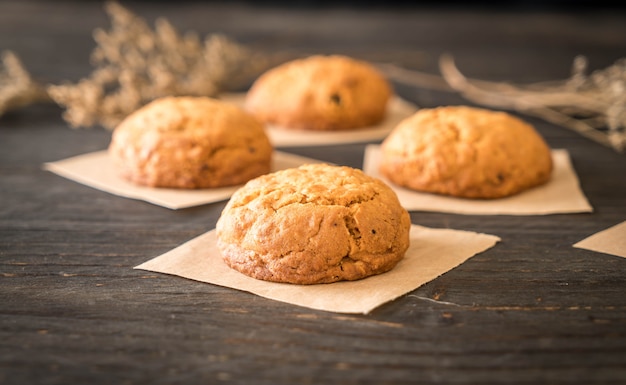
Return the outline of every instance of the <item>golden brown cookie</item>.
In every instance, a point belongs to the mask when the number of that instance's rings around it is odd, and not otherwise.
[[[233,195],[221,214],[216,226],[218,245],[224,260],[232,268],[249,276],[263,280],[299,284],[312,284],[361,279],[390,270],[402,259],[409,245],[410,217],[388,185],[354,168],[324,164],[309,164],[296,168],[286,169],[253,179]]]
[[[550,179],[553,165],[549,147],[533,126],[507,113],[464,106],[448,106],[430,109],[422,109],[400,123],[381,144],[381,161],[379,168],[381,174],[395,184],[419,191],[469,198],[497,198],[509,196],[545,183]]]
[[[109,153],[120,174],[125,178],[139,185],[191,189],[217,187],[242,184],[255,177],[269,172],[273,150],[261,123],[242,109],[232,104],[205,97],[166,97],[150,103],[129,116],[115,128],[109,148]]]
[[[261,75],[253,84],[247,93],[245,103],[246,109],[266,123],[289,129],[296,129],[326,131],[356,129],[374,125],[382,121],[386,115],[387,105],[392,93],[392,86],[377,69],[366,62],[339,55],[324,56],[316,55],[301,59],[294,60],[278,66]]]

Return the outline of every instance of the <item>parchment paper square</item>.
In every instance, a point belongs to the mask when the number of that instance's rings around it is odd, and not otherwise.
[[[447,229],[434,229],[412,224],[410,235],[411,243],[405,256],[394,269],[386,273],[355,281],[313,285],[299,285],[276,283],[254,279],[229,268],[223,261],[217,248],[215,229],[203,234],[165,253],[134,268],[138,269],[174,275],[194,280],[245,291],[267,298],[309,308],[340,313],[368,313],[375,308],[402,295],[415,289],[463,263],[471,257],[492,247],[501,239],[496,236],[466,231]]]
[[[390,99],[386,118],[379,124],[361,129],[326,132],[327,131],[312,131],[288,129],[283,128],[273,125],[266,125],[266,131],[272,143],[275,147],[284,147],[289,146],[293,147],[312,146],[330,145],[369,142],[380,140],[385,138],[388,134],[400,121],[416,112],[418,108],[413,104],[401,98],[396,95]],[[221,95],[220,99],[233,103],[244,108],[245,93],[231,93]]]
[[[574,247],[626,258],[626,221],[592,235],[580,241],[573,245]]]
[[[562,213],[593,212],[592,208],[581,189],[567,150],[561,149],[552,150],[552,156],[554,163],[554,168],[552,178],[547,184],[531,189],[510,197],[486,200],[457,198],[434,194],[423,193],[397,186],[379,174],[378,167],[380,160],[380,145],[368,145],[365,152],[363,166],[364,172],[372,176],[382,179],[396,192],[402,205],[409,211],[422,211],[443,212],[474,215],[540,215]]]
[[[43,168],[64,177],[82,184],[116,195],[128,198],[141,200],[171,209],[179,209],[216,202],[227,199],[241,186],[234,186],[206,189],[180,189],[147,187],[136,185],[119,177],[108,155],[106,150],[76,156],[55,162],[44,163]],[[321,163],[317,160],[274,150],[272,172],[292,167],[297,167],[306,163]]]

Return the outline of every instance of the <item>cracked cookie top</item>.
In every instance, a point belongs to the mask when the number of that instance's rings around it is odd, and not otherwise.
[[[447,106],[420,110],[400,123],[381,144],[381,162],[379,166],[381,174],[394,183],[414,190],[460,197],[485,199],[506,197],[545,183],[551,178],[553,164],[549,147],[533,126],[508,113],[464,106]]]
[[[390,270],[401,260],[409,245],[410,217],[388,185],[353,168],[326,164],[309,164],[296,168],[288,169],[261,176],[250,181],[233,195],[221,214],[216,226],[219,249],[225,262],[232,268],[257,279],[298,284],[328,283],[345,280],[355,280]]]
[[[115,128],[109,148],[109,153],[120,174],[125,178],[137,184],[156,187],[191,188],[209,188],[242,184],[255,177],[269,172],[273,149],[261,123],[241,108],[229,103],[206,97],[164,97],[148,104],[130,115]]]
[[[324,131],[350,130],[374,125],[383,120],[386,114],[388,102],[393,92],[390,83],[375,67],[367,62],[340,55],[315,55],[285,63],[267,71],[255,81],[246,95],[246,108],[263,122],[289,129]]]

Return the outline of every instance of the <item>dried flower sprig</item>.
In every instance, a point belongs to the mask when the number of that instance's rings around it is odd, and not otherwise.
[[[33,80],[22,64],[15,53],[11,51],[4,51],[2,54],[2,64],[0,67],[0,116],[10,110],[18,108],[38,102],[49,101],[50,99],[43,85]]]
[[[626,151],[626,59],[621,59],[605,69],[596,71],[587,76],[587,60],[581,56],[574,59],[571,77],[563,80],[520,85],[503,82],[493,82],[467,78],[458,70],[451,55],[442,55],[439,62],[442,78],[432,75],[391,66],[382,66],[383,70],[394,80],[418,87],[456,92],[479,105],[495,108],[512,110],[538,117],[550,122],[575,131],[588,138],[619,152]]]
[[[590,75],[586,75],[587,61],[581,55],[574,60],[571,78],[562,81],[547,83],[538,83],[522,86],[503,83],[470,80],[463,76],[454,64],[452,56],[441,56],[440,67],[443,77],[452,88],[467,98],[482,105],[519,111],[571,129],[586,137],[620,152],[626,150],[626,61],[620,60],[608,68],[595,71]]]
[[[163,96],[216,96],[221,92],[233,89],[252,79],[272,65],[276,65],[276,58],[253,51],[221,35],[210,35],[203,41],[193,32],[181,36],[167,20],[158,18],[153,31],[145,21],[114,1],[105,3],[105,9],[110,16],[112,23],[110,31],[98,29],[93,32],[97,46],[92,53],[92,61],[95,68],[91,75],[75,84],[54,85],[48,86],[48,92],[55,102],[66,107],[64,118],[72,127],[90,127],[98,124],[111,129],[129,114],[150,101]]]

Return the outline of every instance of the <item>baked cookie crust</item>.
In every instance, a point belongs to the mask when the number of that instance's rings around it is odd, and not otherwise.
[[[410,216],[401,205],[391,188],[378,179],[366,175],[360,170],[348,167],[323,164],[308,164],[297,168],[283,170],[253,179],[235,193],[225,207],[216,225],[217,243],[224,260],[230,267],[242,273],[260,280],[298,284],[316,284],[359,279],[389,271],[402,259],[409,245]]]
[[[241,108],[229,103],[206,97],[166,97],[152,102],[133,113],[115,128],[108,151],[121,176],[138,185],[189,189],[210,188],[242,184],[255,177],[269,172],[273,149],[261,123]]]
[[[487,199],[507,197],[548,182],[551,177],[553,165],[549,147],[533,126],[510,114],[503,112],[465,106],[447,106],[420,110],[400,123],[381,144],[381,162],[378,168],[381,174],[395,184],[414,190],[466,198]]]
[[[386,115],[387,106],[393,91],[391,85],[378,70],[367,62],[340,55],[317,55],[294,60],[271,69],[263,74],[255,81],[246,95],[245,107],[261,121],[288,129],[327,131],[356,129],[374,125],[382,121]]]

